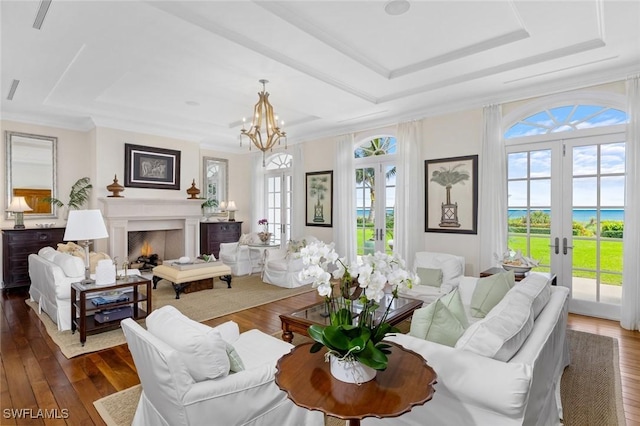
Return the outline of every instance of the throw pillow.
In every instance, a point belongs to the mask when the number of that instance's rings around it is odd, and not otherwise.
[[[534,300],[532,306],[535,320],[548,302],[551,295],[551,289],[550,284],[547,278],[538,274],[530,274],[527,278],[521,281],[518,285],[514,286],[513,291],[517,291],[525,294]]]
[[[38,255],[42,257],[51,262],[53,261],[53,259],[58,253],[55,249],[49,246],[46,246],[39,250]]]
[[[410,328],[409,335],[418,338],[453,347],[464,332],[464,328],[460,323],[456,317],[440,300],[436,301],[426,306],[415,311],[412,318]]]
[[[441,287],[443,279],[443,274],[442,269],[428,268],[419,267],[416,269],[416,273],[420,280],[420,284],[425,285],[436,287]]]
[[[227,376],[230,370],[230,362],[226,347],[226,343],[222,338],[219,331],[190,319],[182,314],[174,306],[165,306],[152,312],[146,319],[148,331],[161,340],[181,353],[189,372],[196,382]]]
[[[464,333],[456,343],[455,348],[469,351],[498,360],[506,362],[514,356],[528,337],[534,325],[532,305],[532,299],[524,294],[512,291],[491,311],[491,315],[471,325]]]
[[[247,245],[251,243],[251,235],[249,234],[242,234],[238,242],[239,245]]]
[[[479,279],[473,292],[470,307],[472,316],[478,318],[484,318],[490,310],[500,302],[504,296],[513,286],[515,282],[515,277],[513,271],[509,271],[492,275],[488,277],[484,277]]]
[[[467,317],[463,303],[459,292],[459,288],[457,286],[453,291],[439,298],[439,299],[449,310],[458,320],[462,326],[466,329],[469,325]]]
[[[85,274],[85,266],[83,260],[78,257],[73,256],[67,253],[58,252],[53,258],[52,262],[59,266],[67,277],[83,277]]]
[[[231,344],[225,341],[227,355],[229,359],[230,365],[230,372],[234,373],[245,370],[244,364],[243,364],[242,360],[239,355]]]

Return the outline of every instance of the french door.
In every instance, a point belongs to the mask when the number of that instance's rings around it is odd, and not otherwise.
[[[377,162],[363,161],[358,164],[355,170],[356,180],[356,203],[357,255],[372,254],[378,251],[391,253],[393,248],[395,190],[396,186],[395,171],[395,164],[391,162]],[[374,157],[367,157],[366,160],[376,159]]]
[[[541,262],[536,271],[549,271],[557,275],[557,284],[571,288],[570,310],[576,313],[618,320],[622,283],[622,232],[624,221],[624,133],[594,136],[582,136],[511,146],[507,147],[508,163],[509,248]]]
[[[267,215],[269,232],[273,233],[273,242],[276,244],[284,244],[290,239],[291,217],[292,178],[290,172],[275,171],[277,172],[269,172],[265,177],[265,182],[267,198],[266,201]]]

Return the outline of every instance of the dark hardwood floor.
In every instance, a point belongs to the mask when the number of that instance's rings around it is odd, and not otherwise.
[[[0,372],[0,425],[105,425],[93,405],[93,401],[139,383],[132,358],[125,345],[69,359],[65,358],[49,337],[44,327],[24,301],[28,296],[27,291],[15,291],[3,292],[0,308],[0,345],[1,349]],[[569,328],[582,331],[614,337],[619,341],[624,406],[628,426],[640,425],[640,333],[623,330],[616,322],[575,315],[569,315]],[[279,332],[281,325],[278,315],[320,300],[315,291],[207,321],[207,325],[214,325],[230,320],[237,322],[242,332],[255,327],[269,334]],[[21,413],[31,413],[35,418],[39,409],[47,409],[50,419],[28,419],[16,420],[9,417],[12,409],[23,409]]]

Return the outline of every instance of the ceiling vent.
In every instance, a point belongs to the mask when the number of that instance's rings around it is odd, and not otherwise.
[[[47,13],[52,0],[41,0],[35,20],[33,26],[33,28],[40,30]]]
[[[15,80],[15,78],[12,82],[7,98],[9,100],[13,100],[14,95],[20,82],[20,80]]]

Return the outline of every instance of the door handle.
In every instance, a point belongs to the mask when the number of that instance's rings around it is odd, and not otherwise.
[[[548,246],[555,248],[554,249],[555,254],[559,254],[559,237],[556,237],[555,239],[555,243]]]
[[[568,251],[569,248],[574,248],[571,246],[567,246],[567,238],[563,238],[563,254],[566,255]]]

